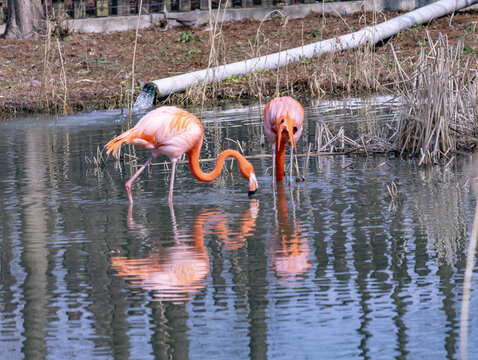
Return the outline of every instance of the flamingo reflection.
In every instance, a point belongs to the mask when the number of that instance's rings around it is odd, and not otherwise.
[[[270,252],[272,267],[278,277],[282,279],[288,279],[299,278],[306,273],[310,266],[309,258],[310,250],[308,244],[307,235],[300,223],[295,219],[295,206],[292,198],[292,222],[290,221],[289,216],[284,186],[282,183],[277,183],[277,198],[274,194],[274,207],[276,214],[275,221],[276,225],[276,229],[271,238],[270,245]]]
[[[248,236],[253,235],[258,209],[258,203],[257,199],[252,199],[249,207],[241,216],[239,232],[232,232],[228,225],[229,215],[217,209],[204,209],[195,217],[190,232],[178,228],[173,205],[170,208],[174,245],[167,247],[161,247],[160,251],[143,258],[129,258],[122,256],[116,256],[112,258],[112,266],[119,276],[124,277],[133,285],[153,292],[155,300],[170,301],[177,303],[183,303],[192,299],[192,294],[200,292],[207,284],[205,279],[209,273],[209,255],[204,244],[205,235],[216,235],[225,243],[224,250],[231,250],[237,249],[243,246]],[[136,233],[145,236],[148,231],[142,226],[137,224],[134,220],[131,211],[129,211],[127,221],[128,227]]]
[[[235,232],[231,231],[227,224],[227,219],[219,225],[219,224],[214,228],[212,234],[220,234],[220,237],[225,245],[223,250],[236,250],[244,246],[248,237],[254,234],[259,207],[259,201],[256,199],[251,199],[249,209],[244,211],[241,216],[239,222],[239,231]]]

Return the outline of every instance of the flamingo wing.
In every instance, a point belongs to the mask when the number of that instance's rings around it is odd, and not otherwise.
[[[288,106],[288,110],[292,119],[294,119],[297,130],[294,134],[294,138],[295,142],[297,142],[301,135],[303,129],[304,115],[304,111],[302,106],[298,101],[294,99],[289,97],[290,100],[288,100],[289,104]]]
[[[109,142],[106,146],[108,149],[108,153],[112,151],[116,154],[123,143],[131,143],[137,146],[147,149],[152,150],[155,157],[161,154],[167,155],[170,159],[174,159],[178,160],[183,154],[191,149],[198,141],[202,142],[203,133],[202,126],[197,117],[182,109],[172,106],[165,106],[156,109],[145,115],[132,129],[128,130]]]
[[[146,115],[136,126],[140,129],[142,135],[141,138],[157,146],[155,155],[162,154],[166,155],[171,159],[179,160],[182,155],[190,150],[197,143],[201,144],[203,137],[203,128],[198,118],[192,114],[182,109],[171,106],[159,108]]]
[[[267,137],[269,141],[273,144],[277,142],[277,133],[276,122],[275,120],[277,116],[278,108],[273,98],[266,106],[264,110],[264,130]]]

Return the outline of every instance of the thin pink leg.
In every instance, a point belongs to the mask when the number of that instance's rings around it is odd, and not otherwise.
[[[172,169],[170,182],[170,186],[168,199],[168,203],[171,204],[172,204],[173,201],[172,201],[174,185],[175,174],[176,168],[176,164],[177,160],[171,160],[172,164]]]
[[[131,187],[132,183],[140,174],[143,170],[147,167],[154,157],[152,154],[151,156],[142,166],[126,183],[125,186],[130,203],[131,206],[133,204],[133,200],[131,192]]]
[[[276,168],[275,161],[276,163],[275,155],[276,145],[274,144],[272,144],[272,186],[273,190],[275,190],[276,174]]]
[[[293,166],[293,152],[294,148],[291,143],[290,161],[290,165],[289,163],[290,169],[290,175],[288,180],[288,184],[291,185],[292,180],[292,176],[293,170],[292,172]]]

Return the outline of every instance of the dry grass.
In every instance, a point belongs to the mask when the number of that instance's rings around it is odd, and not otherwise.
[[[210,49],[209,34],[200,29],[171,28],[165,31],[157,26],[141,30],[141,36],[136,39],[135,30],[129,31],[98,34],[71,33],[62,38],[59,32],[53,31],[53,36],[60,38],[66,76],[68,80],[68,101],[71,111],[125,107],[133,82],[135,97],[143,85],[153,80],[208,67]],[[274,95],[278,88],[280,93],[315,97],[326,95],[361,94],[375,90],[377,81],[383,84],[393,83],[389,70],[394,73],[394,62],[389,45],[371,49],[363,49],[332,54],[323,58],[303,59],[300,64],[290,65],[277,71],[267,71],[231,78],[206,88],[206,101],[228,99],[255,100]],[[366,13],[340,17],[328,14],[313,14],[303,19],[288,19],[284,16],[276,16],[270,21],[260,22],[249,19],[224,23],[220,28],[220,33],[215,39],[219,64],[248,59],[252,54],[251,44],[260,50],[260,54],[264,55],[341,35],[375,23],[384,21],[400,14],[387,12],[374,14]],[[48,107],[38,96],[42,82],[42,76],[45,39],[22,41],[1,38],[0,45],[5,50],[0,70],[0,113],[43,111],[61,112],[64,100],[57,97],[51,98]],[[405,30],[390,40],[395,46],[400,61],[405,70],[416,62],[419,56],[417,43],[425,41],[425,28],[436,38],[438,32],[447,33],[450,43],[456,45],[458,38],[473,52],[478,48],[476,22],[478,15],[477,11],[456,13],[452,20],[445,17],[434,21],[426,27],[418,27]],[[60,83],[61,65],[55,48],[55,60],[50,63],[51,74],[49,88],[54,85],[58,88]],[[167,100],[181,106],[188,98],[183,94],[178,94],[178,101],[172,98]],[[131,66],[135,43],[136,49],[134,76],[135,80],[131,82]],[[259,25],[261,34],[256,41]],[[369,66],[356,66],[369,62]]]
[[[47,108],[49,108],[50,100],[50,95],[51,91],[50,86],[52,77],[51,73],[51,39],[52,29],[51,22],[47,20],[46,25],[47,25],[45,41],[44,46],[44,53],[42,65],[42,74],[40,96],[40,102],[44,102]]]
[[[62,102],[63,108],[63,115],[67,115],[69,111],[68,100],[68,93],[67,78],[64,66],[64,59],[62,53],[59,39],[57,37],[57,45],[59,58],[61,66],[61,73],[59,77],[60,78],[62,93],[62,97],[59,96]]]
[[[429,37],[429,48],[422,47],[418,64],[411,74],[406,73],[402,68],[398,66],[400,73],[398,95],[404,100],[404,110],[398,120],[396,132],[392,138],[394,148],[401,153],[405,153],[420,156],[420,164],[426,164],[434,163],[442,159],[449,159],[451,155],[463,151],[471,151],[475,148],[476,138],[476,128],[478,117],[478,71],[470,66],[471,57],[463,58],[463,46],[460,41],[455,47],[450,45],[446,35],[442,35],[435,41]]]
[[[42,71],[40,95],[38,102],[43,104],[48,109],[56,111],[62,108],[62,112],[65,116],[70,110],[68,103],[68,96],[67,73],[65,69],[65,59],[61,47],[60,40],[69,34],[70,30],[65,24],[64,19],[55,15],[56,14],[47,12],[46,33],[44,39],[44,52],[42,62]],[[55,38],[58,52],[55,52],[52,48],[52,39]]]
[[[249,98],[262,100],[267,97],[286,95],[295,96],[299,94],[315,98],[322,98],[327,93],[365,93],[376,92],[383,89],[381,84],[389,81],[384,81],[385,77],[390,77],[390,55],[377,54],[375,47],[368,45],[345,53],[338,51],[319,57],[310,58],[302,57],[298,62],[273,70],[259,70],[243,75],[234,75],[222,81],[217,81],[211,84],[194,87],[181,94],[173,94],[161,102],[165,104],[190,105],[198,105],[206,99],[212,100]],[[266,15],[262,21],[258,23],[254,36],[247,40],[247,59],[256,58],[271,53],[271,48],[278,52],[291,48],[282,44],[290,27],[290,21],[286,13],[276,9]],[[216,23],[212,25],[208,43],[210,49],[208,67],[223,65],[239,60],[228,58],[232,50],[227,48],[221,27]],[[317,15],[321,20],[320,27],[309,28],[305,21],[295,20],[300,26],[295,28],[296,37],[301,39],[300,43],[296,40],[296,46],[309,44],[329,37],[331,24],[327,14]],[[364,25],[375,25],[384,20],[384,15],[379,16],[375,13],[362,13],[360,22]],[[359,30],[358,24],[351,24],[344,18],[340,16],[335,21],[334,26],[350,32]],[[202,98],[195,92],[202,90]],[[335,32],[336,37],[344,32]]]
[[[127,104],[128,112],[131,117],[132,113],[132,107],[134,102],[133,98],[135,93],[135,68],[137,48],[138,42],[139,29],[142,7],[143,2],[144,1],[140,0],[139,9],[137,19],[137,23],[135,33],[135,37],[132,57],[131,74],[131,89],[130,93],[126,93]]]
[[[467,48],[459,40],[455,47],[449,43],[447,36],[440,34],[437,39],[433,39],[428,34],[428,45],[421,47],[417,63],[413,66],[402,66],[392,44],[393,68],[389,69],[389,74],[396,79],[391,89],[393,94],[403,103],[402,110],[392,124],[372,124],[367,120],[368,129],[364,129],[360,138],[353,139],[345,135],[344,127],[332,132],[326,123],[318,123],[316,127],[316,148],[319,152],[342,153],[362,153],[366,155],[391,152],[419,157],[419,164],[433,164],[443,160],[447,164],[451,162],[455,155],[463,152],[470,153],[475,149],[477,140],[478,108],[478,55],[463,54]],[[365,56],[362,62],[357,62],[356,69],[362,64],[361,82],[370,84],[372,88],[380,86],[373,74],[374,72],[373,63],[366,61],[371,57]],[[340,82],[335,78],[335,84]]]

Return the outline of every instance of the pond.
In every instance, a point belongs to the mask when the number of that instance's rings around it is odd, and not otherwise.
[[[235,165],[210,184],[195,181],[185,163],[177,167],[173,207],[168,206],[169,167],[161,156],[133,183],[134,206],[130,212],[124,184],[149,155],[145,150],[125,147],[125,157],[118,163],[98,155],[104,144],[129,126],[129,120],[118,111],[85,113],[64,117],[16,118],[0,122],[0,208],[0,351],[8,359],[56,359],[390,359],[456,359],[460,357],[460,314],[467,246],[476,203],[470,185],[470,156],[458,157],[446,166],[420,167],[415,159],[378,156],[310,156],[305,181],[271,188],[271,158],[270,147],[263,135],[261,106],[212,108],[202,112],[205,136],[201,158],[212,158],[227,147],[238,149],[237,139],[255,167],[260,188],[255,197],[247,197],[248,186]],[[308,104],[303,134],[298,143],[298,153],[305,153],[309,143],[315,144],[317,123],[326,122],[333,131],[345,126],[357,135],[393,119],[400,108],[379,98],[324,101]],[[472,290],[468,339],[478,339],[478,295]],[[478,358],[478,342],[468,341],[469,358]],[[478,289],[476,266],[471,288]],[[299,169],[304,169],[305,157],[298,157]],[[397,194],[392,197],[387,188],[396,187]],[[205,162],[202,167],[210,170],[212,162]],[[143,114],[133,116],[133,125]]]

